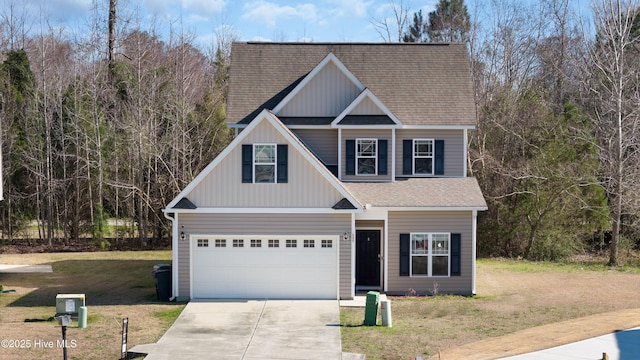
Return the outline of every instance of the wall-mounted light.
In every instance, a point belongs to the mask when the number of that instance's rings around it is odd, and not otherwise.
[[[343,241],[348,241],[350,237],[350,234],[347,232],[345,232],[342,237],[343,239]]]
[[[181,232],[180,235],[180,240],[184,241],[186,238],[186,236],[184,232]]]

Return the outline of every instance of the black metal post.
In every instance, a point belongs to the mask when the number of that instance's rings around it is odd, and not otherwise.
[[[63,358],[64,360],[68,360],[67,350],[66,333],[66,328],[68,327],[63,325],[62,327],[62,331],[63,349]]]

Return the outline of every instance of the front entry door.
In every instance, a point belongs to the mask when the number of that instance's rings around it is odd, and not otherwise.
[[[356,230],[356,286],[362,288],[379,288],[381,284],[380,280],[381,256],[381,234],[380,230]]]

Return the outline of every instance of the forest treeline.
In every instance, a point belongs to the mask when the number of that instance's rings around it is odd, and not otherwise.
[[[478,179],[490,208],[478,217],[478,254],[488,256],[504,256],[554,260],[591,250],[608,249],[610,264],[617,265],[619,248],[632,249],[640,240],[640,119],[640,20],[636,1],[597,1],[585,21],[568,0],[543,0],[535,2],[491,0],[471,9],[461,0],[440,0],[432,13],[412,12],[401,2],[391,3],[389,18],[371,21],[383,41],[414,42],[467,42],[470,51],[478,115],[478,129],[469,132],[469,173]],[[0,223],[3,239],[13,239],[36,223],[39,237],[51,243],[64,242],[88,235],[97,242],[137,241],[140,247],[169,236],[170,224],[160,210],[230,142],[232,134],[224,123],[230,46],[235,37],[229,26],[208,49],[196,44],[190,35],[172,29],[162,37],[153,27],[143,28],[139,22],[108,16],[112,13],[95,5],[88,32],[72,37],[39,23],[40,32],[26,31],[18,8],[10,7],[0,18],[0,113],[5,199],[0,205]],[[106,236],[107,219],[119,219],[118,233]]]

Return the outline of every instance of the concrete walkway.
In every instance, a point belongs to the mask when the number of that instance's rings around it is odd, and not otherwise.
[[[145,360],[192,359],[242,359],[246,360],[263,359],[333,359],[338,360],[342,358],[339,321],[339,308],[337,300],[240,300],[236,301],[190,301],[172,326],[156,344],[139,345],[134,347],[129,351],[149,354]]]
[[[14,265],[0,264],[0,273],[49,273],[53,272],[51,265]]]

